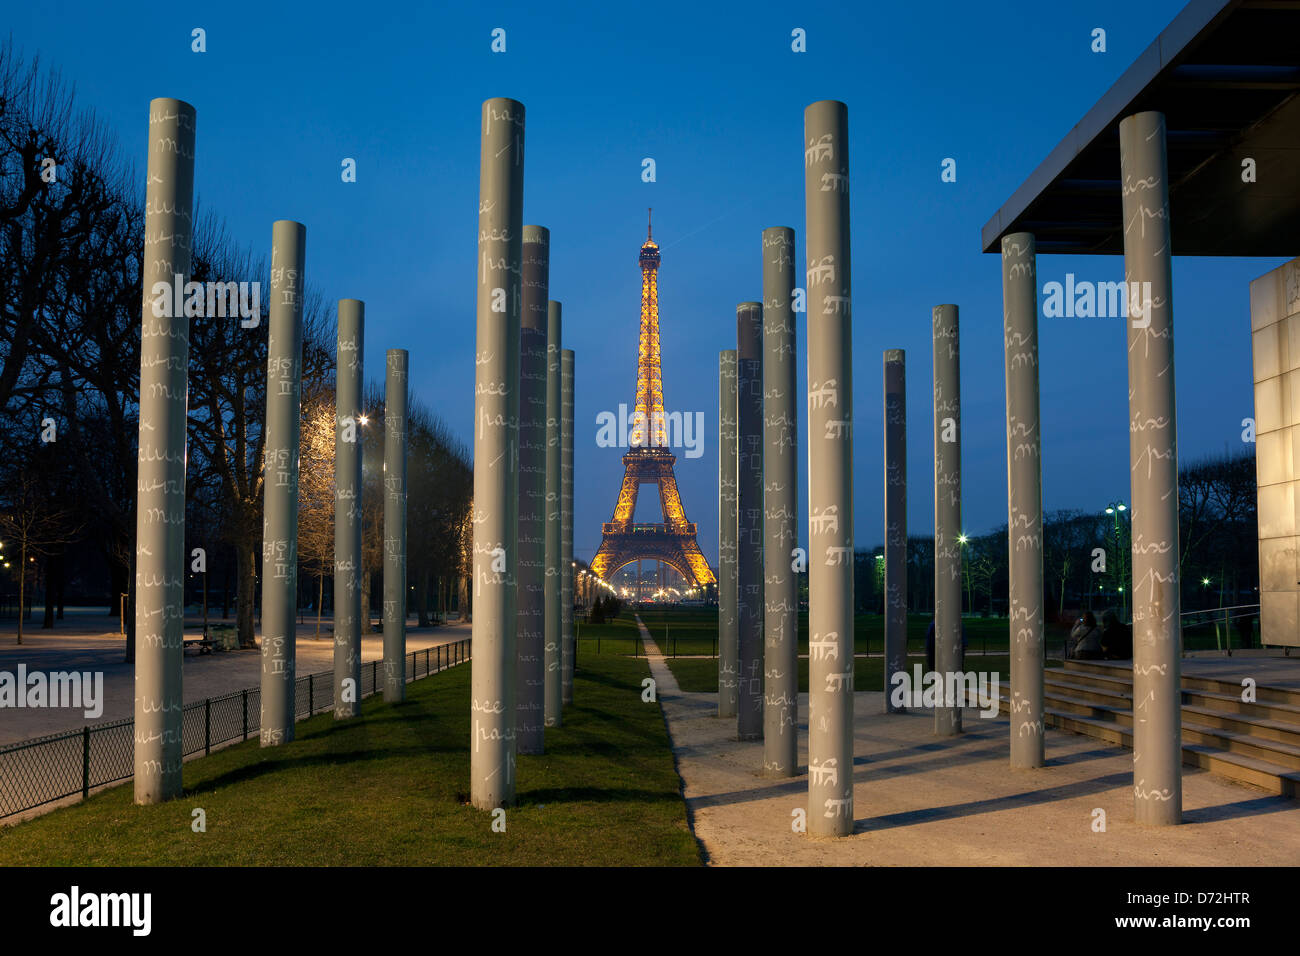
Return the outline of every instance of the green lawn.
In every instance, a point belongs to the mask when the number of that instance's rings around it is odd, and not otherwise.
[[[699,849],[689,829],[660,709],[640,700],[640,680],[649,674],[646,662],[595,654],[580,658],[575,680],[575,705],[565,711],[565,727],[547,731],[548,754],[518,757],[518,806],[506,812],[506,833],[493,833],[489,814],[468,807],[470,666],[464,666],[408,685],[408,701],[392,707],[377,697],[365,701],[361,720],[344,725],[323,714],[298,724],[295,743],[263,751],[254,739],[185,764],[185,793],[180,799],[152,807],[134,807],[130,782],[17,826],[0,829],[0,866],[43,865],[700,865]],[[191,831],[191,810],[206,810],[207,833]]]
[[[599,624],[588,623],[575,619],[575,636],[578,643],[576,658],[580,663],[592,655],[632,656],[635,652],[643,655],[644,649],[638,640],[639,634],[633,612],[625,608],[617,619]]]
[[[638,612],[663,654],[692,655],[711,655],[715,653],[718,627],[717,607],[656,607],[652,606]]]
[[[668,664],[682,691],[710,693],[717,691],[718,671],[716,659],[679,659],[669,659]],[[860,691],[883,691],[884,663],[882,658],[855,658],[854,688]],[[997,672],[1002,688],[1008,686],[1010,678],[1010,657],[1003,655],[987,655],[969,654],[966,660],[966,670]],[[799,688],[801,692],[808,692],[808,660],[802,657],[799,661]],[[908,672],[917,663],[924,669],[925,661],[923,656],[908,656]],[[1060,667],[1059,661],[1046,660],[1047,667]]]
[[[639,609],[630,605],[625,607],[619,619],[611,624],[597,625],[581,624],[579,629],[584,648],[599,635],[601,653],[632,654],[635,634],[634,614],[639,614],[662,651],[669,656],[712,655],[716,653],[717,607],[647,606]],[[1009,646],[1008,618],[986,618],[969,616],[963,618],[968,648],[976,652],[1007,650]],[[883,653],[884,616],[873,614],[855,615],[855,653]],[[908,649],[914,653],[924,653],[925,638],[931,619],[930,615],[908,614]],[[801,654],[808,654],[808,613],[803,609],[799,615],[799,648]],[[1049,629],[1049,649],[1053,649],[1063,637]]]

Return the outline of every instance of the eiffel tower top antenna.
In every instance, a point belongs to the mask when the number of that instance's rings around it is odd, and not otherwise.
[[[652,207],[648,207],[648,217],[647,240],[652,239],[651,220],[652,211]]]

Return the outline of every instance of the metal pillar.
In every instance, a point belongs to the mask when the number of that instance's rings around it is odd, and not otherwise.
[[[1180,651],[1179,522],[1169,200],[1164,116],[1157,112],[1142,112],[1125,118],[1119,124],[1123,199],[1125,276],[1128,293],[1128,339],[1130,422],[1134,709],[1134,789],[1136,822],[1147,825],[1174,825],[1182,820]]]
[[[798,500],[796,323],[793,305],[795,239],[793,228],[775,227],[763,231],[763,346],[764,630],[764,775],[789,778],[797,773],[798,678],[797,661],[798,611],[798,584],[792,565],[798,542],[797,526]]]
[[[854,634],[853,482],[852,475],[851,285],[847,106],[837,101],[819,101],[805,109],[805,187],[808,314],[809,568],[810,699],[809,708],[809,834],[820,836],[845,836],[853,830]]]
[[[540,226],[524,226],[520,350],[519,439],[519,554],[517,664],[517,752],[537,755],[544,752],[545,684],[546,454],[547,348],[549,264],[549,230]]]
[[[491,810],[514,802],[516,750],[515,725],[515,573],[517,557],[513,475],[517,461],[517,376],[521,299],[523,174],[525,113],[522,103],[497,97],[482,103],[477,289],[476,376],[474,459],[474,594],[471,708],[471,802],[476,808]]]
[[[189,332],[188,318],[173,307],[182,292],[173,285],[189,281],[191,253],[196,111],[190,104],[175,99],[161,97],[150,102],[144,237],[136,553],[134,745],[134,803],[154,805],[182,793],[182,685],[185,552],[185,481]]]
[[[763,540],[763,329],[762,303],[746,302],[737,306],[737,610],[738,632],[737,651],[738,671],[737,704],[738,738],[742,740],[762,739],[763,727],[763,591],[764,583]]]
[[[720,404],[719,433],[719,533],[718,598],[719,616],[718,667],[719,673],[718,714],[719,718],[736,718],[738,701],[738,654],[739,626],[737,612],[738,579],[737,574],[737,351],[723,350],[719,359]]]
[[[338,303],[338,336],[336,373],[334,622],[334,715],[337,720],[359,716],[361,692],[361,593],[359,577],[362,572],[362,440],[360,418],[363,413],[364,302],[354,299],[341,299]]]
[[[1035,768],[1044,766],[1044,682],[1045,626],[1043,599],[1043,532],[1042,523],[1036,265],[1035,238],[1029,233],[1015,233],[1001,239],[1004,309],[1008,490],[1009,609],[1011,645],[1011,672],[1010,759],[1012,768]]]
[[[574,350],[562,349],[561,354],[561,453],[561,565],[562,579],[561,602],[562,626],[562,703],[566,706],[573,704],[573,682],[575,666],[575,643],[573,609],[573,564],[574,414]]]
[[[884,631],[884,709],[886,713],[906,711],[906,707],[893,704],[894,674],[907,672],[907,491],[905,352],[901,349],[890,349],[883,352],[884,487],[885,548],[884,553],[885,612]]]
[[[264,748],[293,741],[296,713],[296,664],[298,495],[300,436],[302,322],[305,252],[305,225],[280,219],[273,224],[268,336],[268,365],[265,418],[264,523],[262,590],[261,701],[260,743]]]
[[[563,673],[561,539],[561,465],[562,449],[561,434],[562,400],[560,355],[562,348],[562,303],[550,300],[548,307],[546,427],[546,518],[545,541],[545,726],[550,727],[562,726],[562,677]]]
[[[945,691],[956,686],[946,678],[962,671],[962,612],[961,438],[958,307],[954,305],[941,305],[933,308],[935,503],[935,595],[934,634],[935,670],[944,677]],[[962,709],[945,693],[935,708],[935,735],[950,736],[962,733]]]
[[[399,702],[405,699],[407,579],[407,423],[409,354],[405,349],[391,349],[386,353],[386,372],[384,468],[384,561],[383,584],[384,597],[383,646],[385,680],[383,694],[385,702]]]

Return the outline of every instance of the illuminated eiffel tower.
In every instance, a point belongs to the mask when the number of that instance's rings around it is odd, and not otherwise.
[[[674,474],[675,456],[669,450],[662,388],[657,280],[661,257],[648,223],[647,238],[640,251],[642,285],[636,408],[632,420],[631,450],[623,456],[625,474],[612,519],[602,525],[602,542],[591,564],[592,573],[607,581],[622,567],[636,560],[655,560],[676,570],[690,587],[703,588],[716,583],[716,578],[696,541],[696,524],[686,520]],[[642,484],[657,485],[663,519],[663,523],[633,523],[638,494]]]

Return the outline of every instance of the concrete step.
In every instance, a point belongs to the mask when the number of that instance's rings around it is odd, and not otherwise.
[[[1300,730],[1300,707],[1269,701],[1246,702],[1241,700],[1240,689],[1235,693],[1222,693],[1204,690],[1184,689],[1182,693],[1183,706],[1192,706],[1292,725]]]
[[[1207,733],[1207,728],[1183,725],[1183,765],[1201,768],[1220,776],[1263,789],[1268,792],[1294,798],[1300,797],[1300,770],[1291,765],[1277,762],[1278,757],[1294,757],[1300,755],[1300,749],[1283,746],[1285,750],[1257,750],[1260,741],[1249,739],[1233,740]],[[1048,726],[1092,737],[1114,745],[1133,749],[1132,714],[1119,711],[1111,717],[1083,715],[1049,701],[1052,706],[1045,707],[1044,722]],[[1003,713],[1009,713],[1009,698],[1003,694],[1000,708]],[[1237,745],[1237,749],[1228,749],[1203,742],[1211,739],[1228,746]],[[1258,753],[1266,753],[1274,759],[1263,759]]]
[[[1070,659],[1063,662],[1063,669],[1075,672],[1097,674],[1105,676],[1114,676],[1118,674],[1128,675],[1131,680],[1132,666],[1132,661],[1105,661],[1097,660],[1093,661]]]
[[[1183,742],[1207,746],[1260,759],[1300,771],[1300,731],[1275,722],[1262,722],[1222,715],[1209,711],[1184,709],[1182,716]],[[1060,712],[1080,717],[1114,722],[1129,730],[1134,726],[1130,702],[1119,705],[1083,698],[1051,694],[1045,696],[1045,705]],[[1274,736],[1265,736],[1266,731]]]
[[[1103,688],[1114,687],[1132,686],[1132,676],[1130,671],[1103,674],[1091,671],[1085,671],[1068,667],[1048,668],[1047,670],[1060,677],[1075,683]]]
[[[1132,666],[1130,661],[1089,661],[1067,660],[1060,669],[1074,673],[1132,682]],[[1242,691],[1240,681],[1183,673],[1180,682],[1184,691],[1202,691],[1240,698]],[[1258,682],[1255,691],[1256,700],[1264,703],[1279,704],[1300,711],[1300,690]],[[1250,665],[1243,660],[1242,669],[1247,672]]]
[[[1051,697],[1068,697],[1094,703],[1131,709],[1132,701],[1131,687],[1126,689],[1105,689],[1045,675],[1044,690],[1045,695]]]
[[[1181,679],[1183,690],[1192,690],[1205,691],[1240,697],[1243,690],[1240,681],[1234,682],[1229,680],[1184,674]],[[1255,694],[1257,701],[1291,707],[1300,712],[1300,690],[1257,683]]]
[[[1182,739],[1185,744],[1199,745],[1260,760],[1295,771],[1300,771],[1300,747],[1293,743],[1277,741],[1234,732],[1201,724],[1189,723],[1185,718],[1182,724]]]
[[[1184,717],[1198,724],[1300,746],[1300,725],[1289,722],[1256,717],[1244,714],[1227,712],[1214,708],[1198,706],[1184,703],[1182,710]]]
[[[1287,689],[1261,686],[1257,687],[1257,700],[1250,702],[1241,700],[1241,688],[1228,681],[1184,677],[1182,683],[1182,701],[1184,705],[1226,712],[1265,721],[1273,721],[1300,727],[1300,705],[1287,703],[1279,699],[1292,693]],[[1081,696],[1080,687],[1092,688],[1094,693],[1123,694],[1131,699],[1132,683],[1131,669],[1111,662],[1067,661],[1064,667],[1045,669],[1045,684],[1070,689],[1073,696]],[[1260,696],[1260,691],[1269,691],[1271,696]],[[1218,690],[1207,689],[1202,685],[1214,685]],[[1195,682],[1197,686],[1189,686],[1189,681]]]

